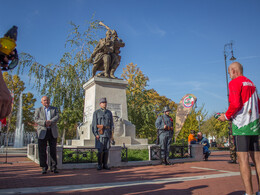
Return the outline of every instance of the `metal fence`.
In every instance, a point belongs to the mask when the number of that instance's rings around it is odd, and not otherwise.
[[[63,148],[62,157],[62,162],[63,164],[70,163],[96,163],[97,161],[97,154],[98,150],[94,148]],[[122,147],[121,154],[121,161],[124,162],[128,162],[127,148],[126,147]]]
[[[178,145],[176,146],[170,146],[170,151],[169,158],[172,159],[184,158],[188,158],[192,157],[190,151],[189,153],[191,146],[190,144],[190,146]]]
[[[7,133],[0,133],[0,146],[7,146],[7,142],[9,147],[14,145],[15,138],[15,134],[14,132],[11,132]],[[37,133],[35,132],[25,132],[23,138],[24,136],[23,141],[23,146],[26,146],[31,143],[37,143],[38,139],[37,141]]]
[[[97,161],[97,149],[93,148],[63,148],[62,157],[62,162],[63,164],[70,163],[96,163]],[[189,152],[189,150],[191,146],[178,145],[176,146],[172,146],[170,147],[169,158],[172,159],[185,158],[189,158],[192,156]],[[150,148],[150,159],[152,160],[156,160],[160,159],[161,150],[159,146],[155,146]],[[128,162],[128,148],[126,147],[122,147],[121,152],[121,162]]]
[[[150,159],[153,160],[159,160],[161,157],[161,151],[159,146],[155,145],[155,146],[150,147]]]
[[[63,148],[62,157],[62,162],[63,164],[70,163],[96,163],[97,161],[97,149],[93,148]]]
[[[186,158],[190,158],[192,157],[189,151],[191,146],[180,145],[176,145],[174,146],[170,146],[169,157],[171,159]],[[150,147],[150,159],[153,160],[159,160],[161,157],[161,151],[160,147],[156,145],[157,146]]]
[[[122,147],[121,152],[121,162],[128,162],[128,151],[127,147]]]

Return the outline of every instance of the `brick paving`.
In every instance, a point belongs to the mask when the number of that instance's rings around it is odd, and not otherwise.
[[[241,178],[239,174],[239,165],[226,163],[229,159],[229,153],[225,151],[220,152],[213,152],[208,161],[183,163],[179,163],[171,166],[158,165],[152,166],[126,167],[118,168],[113,168],[109,171],[105,170],[99,171],[95,169],[80,169],[60,170],[59,175],[49,172],[45,175],[41,175],[41,170],[38,164],[34,163],[23,154],[8,154],[7,162],[12,162],[12,164],[0,164],[0,194],[13,194],[17,193],[22,194],[100,194],[114,194],[153,194],[151,195],[160,194],[197,194],[210,194],[215,195],[222,194],[237,195],[245,193]],[[0,153],[0,163],[5,162],[5,155]],[[255,192],[257,189],[257,183],[254,175],[253,182]]]

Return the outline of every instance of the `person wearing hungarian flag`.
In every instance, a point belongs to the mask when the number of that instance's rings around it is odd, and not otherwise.
[[[229,84],[229,105],[228,109],[226,113],[222,113],[218,119],[221,121],[232,120],[232,134],[236,136],[236,147],[237,153],[240,169],[240,171],[245,188],[247,194],[253,194],[252,179],[251,170],[249,162],[249,154],[251,157],[253,162],[255,163],[257,173],[256,176],[259,183],[260,167],[260,156],[258,139],[260,132],[259,118],[260,106],[259,98],[258,96],[256,87],[253,82],[243,75],[243,67],[239,62],[234,62],[229,66],[228,71],[231,80]],[[259,190],[256,194],[260,194]],[[258,182],[258,189],[260,186]]]

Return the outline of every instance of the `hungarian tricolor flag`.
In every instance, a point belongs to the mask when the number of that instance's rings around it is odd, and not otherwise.
[[[225,116],[228,120],[232,119],[232,131],[233,135],[260,135],[260,131],[259,116],[260,106],[259,99],[256,88],[252,81],[244,76],[240,76],[230,81],[229,86],[229,100],[230,104]]]

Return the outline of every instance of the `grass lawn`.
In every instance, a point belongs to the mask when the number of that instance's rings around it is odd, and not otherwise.
[[[149,156],[148,149],[129,149],[127,150],[128,154],[128,161],[145,161],[149,160]]]

